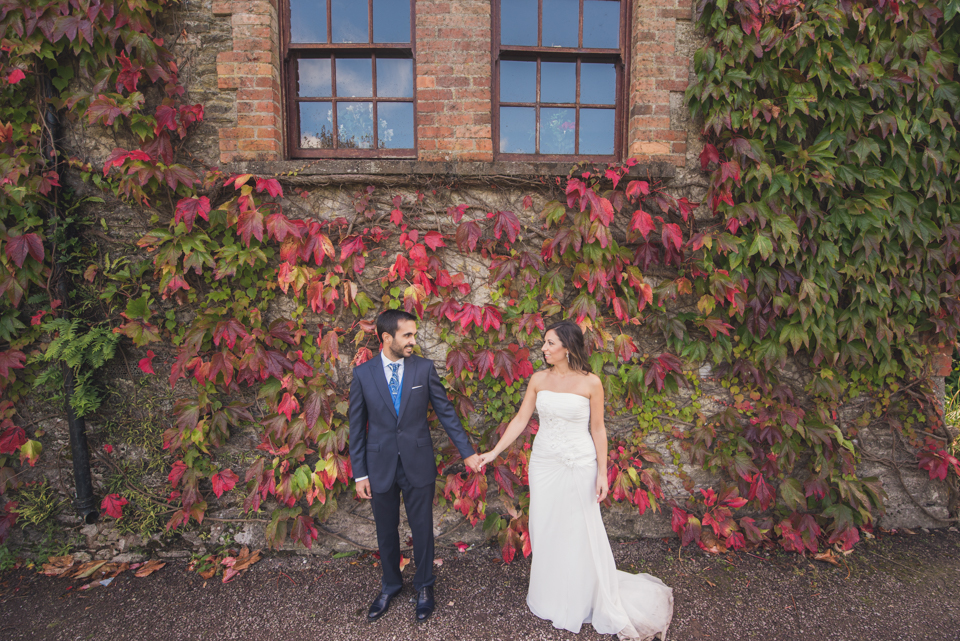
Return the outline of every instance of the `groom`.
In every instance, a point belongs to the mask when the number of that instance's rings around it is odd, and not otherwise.
[[[400,568],[399,514],[401,494],[412,533],[416,566],[414,586],[417,591],[416,621],[426,621],[434,611],[433,575],[434,543],[432,509],[437,471],[427,417],[428,402],[432,406],[444,429],[470,469],[479,472],[479,457],[473,449],[431,361],[413,354],[417,331],[416,316],[400,310],[387,310],[379,315],[375,326],[383,347],[379,355],[355,368],[350,390],[350,454],[358,495],[364,499],[371,499],[377,534],[382,572],[382,591],[369,608],[368,621],[378,620],[388,609],[391,599],[402,590],[402,578]]]

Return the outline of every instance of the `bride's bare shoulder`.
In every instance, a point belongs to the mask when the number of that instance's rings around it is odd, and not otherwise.
[[[587,386],[591,394],[598,393],[602,395],[603,393],[603,387],[601,379],[597,375],[592,372],[587,372]]]

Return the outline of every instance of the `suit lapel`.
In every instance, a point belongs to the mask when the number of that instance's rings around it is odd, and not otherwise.
[[[378,354],[375,359],[371,359],[371,366],[373,370],[372,374],[377,388],[378,388],[385,404],[396,414],[396,412],[390,392],[383,365],[382,357]]]
[[[401,382],[401,395],[400,408],[398,418],[398,424],[402,417],[409,401],[410,393],[414,379],[414,374],[416,366],[414,357],[405,359],[403,378]]]

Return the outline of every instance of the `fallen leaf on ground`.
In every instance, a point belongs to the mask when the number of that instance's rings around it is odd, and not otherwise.
[[[81,579],[89,577],[101,567],[108,562],[104,560],[99,561],[94,561],[86,562],[80,565],[77,570],[72,576],[74,578]]]
[[[835,565],[839,565],[839,561],[835,554],[829,549],[825,551],[826,552],[815,554],[813,559],[820,561],[828,562]]]
[[[245,545],[237,557],[228,556],[221,561],[221,564],[227,567],[224,573],[223,582],[226,583],[245,571],[253,564],[260,560],[260,550],[256,550],[252,554]]]
[[[434,564],[438,566],[442,566],[444,561],[442,560],[444,559],[435,559],[434,562]]]
[[[704,579],[706,583],[710,585],[712,587],[716,587],[716,584],[711,581],[707,579]]]
[[[41,573],[47,576],[61,576],[73,568],[74,564],[74,558],[72,554],[65,556],[48,557],[48,562],[43,565],[43,569]]]
[[[401,571],[402,572],[405,567],[410,563],[410,558],[401,556],[400,562],[399,566]]]
[[[464,552],[470,547],[467,543],[460,541],[455,544],[457,548],[460,552]]]
[[[140,567],[135,573],[135,577],[142,578],[147,576],[163,568],[167,564],[155,559],[147,562]]]

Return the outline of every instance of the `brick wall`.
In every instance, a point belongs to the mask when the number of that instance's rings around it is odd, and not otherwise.
[[[491,121],[491,30],[490,2],[481,0],[421,0],[416,3],[417,125],[419,159],[426,161],[493,161]]]
[[[416,79],[418,160],[425,161],[492,161],[491,96],[491,17],[489,0],[416,0]],[[280,74],[280,42],[276,0],[218,0],[213,3],[213,15],[230,17],[233,36],[232,48],[217,55],[218,84],[221,90],[235,92],[237,125],[220,129],[220,162],[280,160],[284,158],[284,129]],[[645,162],[662,162],[683,167],[687,145],[687,131],[671,128],[670,94],[686,90],[691,60],[677,48],[677,23],[692,19],[691,0],[634,0],[629,90],[626,98],[627,154]]]
[[[218,85],[221,90],[235,92],[237,120],[235,127],[221,128],[220,133],[220,159],[223,163],[257,160],[265,161],[282,159],[284,155],[283,139],[284,134],[280,74],[279,45],[279,29],[276,0],[228,1],[213,2],[214,16],[230,16],[233,37],[232,50],[221,52],[217,58]]]
[[[633,9],[633,40],[627,122],[628,155],[637,157],[641,162],[662,162],[681,167],[686,163],[687,131],[679,129],[671,129],[670,96],[672,92],[683,92],[687,88],[691,59],[677,51],[677,21],[690,21],[692,17],[691,0],[636,0]]]

